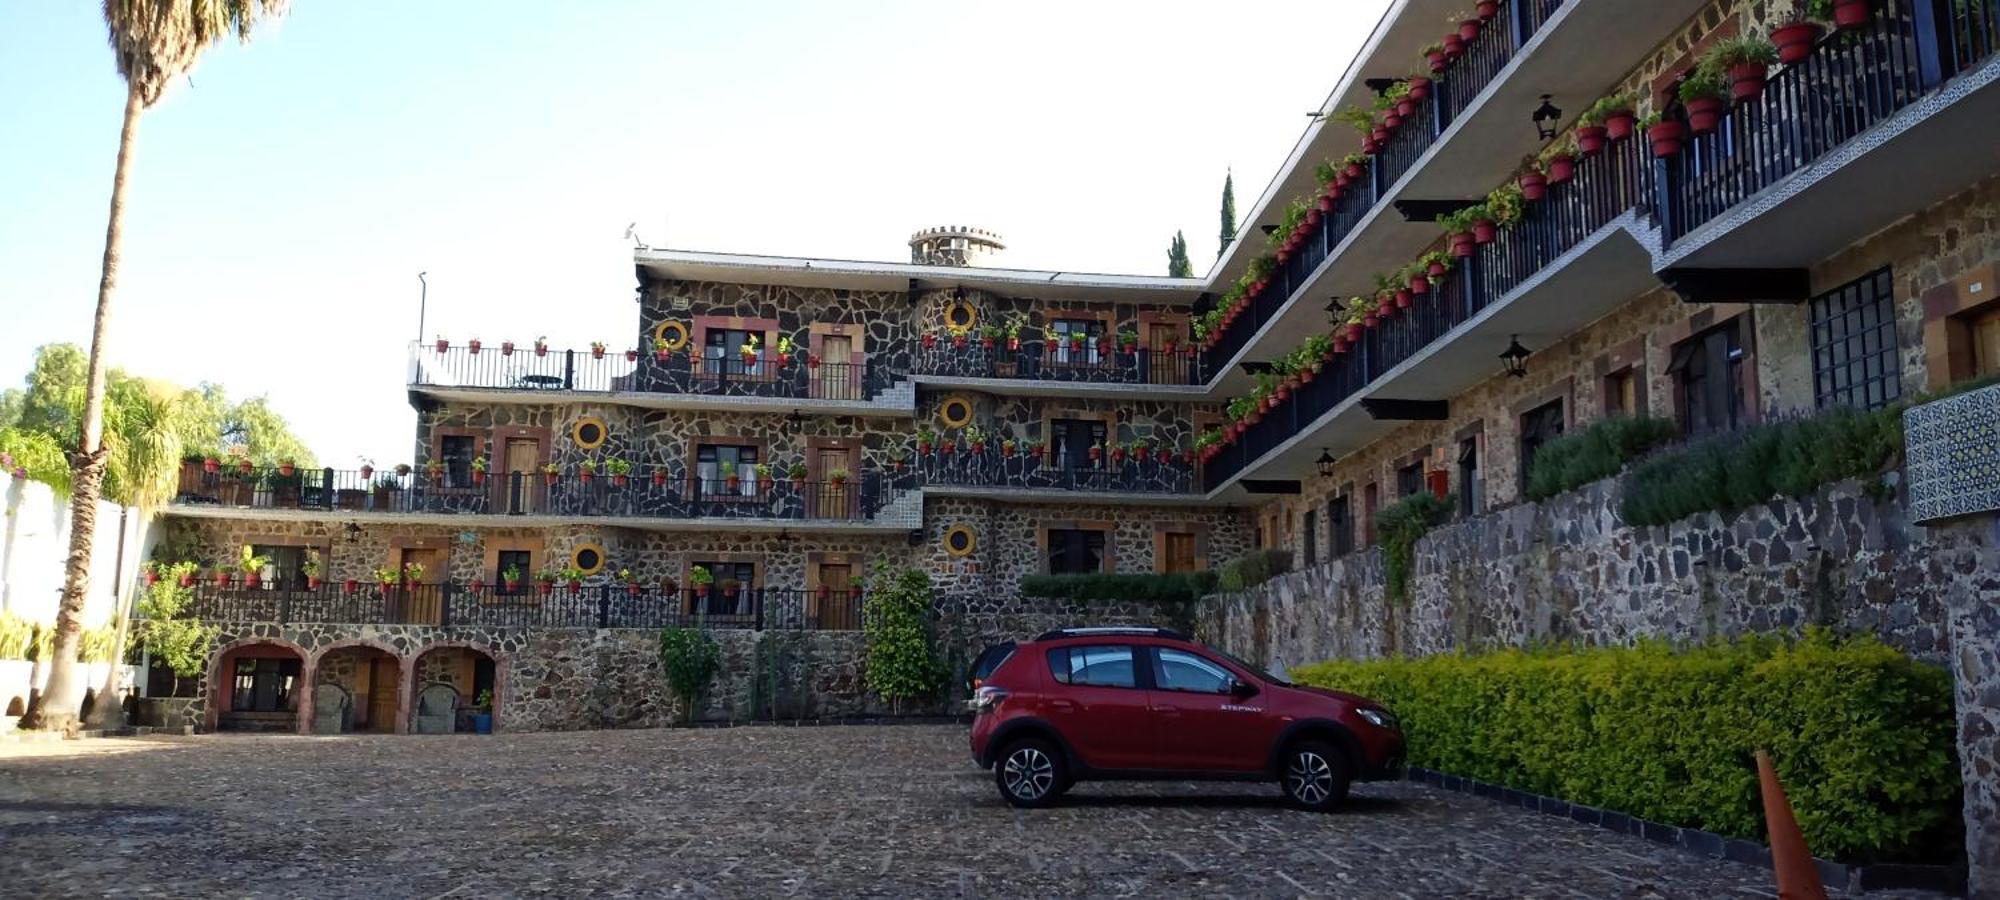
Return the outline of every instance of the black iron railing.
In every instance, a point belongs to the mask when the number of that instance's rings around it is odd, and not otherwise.
[[[863,593],[856,590],[801,591],[711,585],[705,590],[610,583],[505,585],[444,583],[384,584],[371,581],[328,581],[315,588],[245,587],[239,579],[222,584],[209,577],[195,583],[186,615],[210,623],[355,624],[499,628],[638,628],[693,627],[729,629],[859,630]]]
[[[1775,72],[1757,97],[1732,103],[1716,131],[1689,139],[1682,153],[1667,161],[1660,219],[1669,243],[1719,217],[1761,191],[1807,166],[1935,90],[1947,79],[1992,56],[2000,42],[2000,0],[1883,0],[1865,27],[1825,35],[1808,59]]]
[[[1204,371],[1212,375],[1228,365],[1263,325],[1277,318],[1310,277],[1396,183],[1410,171],[1437,140],[1566,0],[1507,0],[1445,71],[1432,78],[1431,96],[1413,103],[1412,114],[1386,138],[1363,172],[1320,217],[1318,227],[1277,266],[1266,289],[1252,299],[1247,310],[1204,352]]]
[[[873,399],[893,383],[897,374],[873,362],[826,361],[807,353],[783,354],[767,351],[749,357],[742,354],[704,355],[700,353],[573,350],[518,348],[509,351],[490,346],[450,345],[440,352],[434,343],[413,345],[411,384],[439,387],[598,392],[648,392],[798,399],[865,401]]]
[[[931,486],[983,487],[1086,492],[1165,494],[1189,494],[1199,492],[1197,469],[1182,451],[1148,451],[1144,460],[1132,452],[1063,455],[1047,451],[1039,454],[1018,449],[1011,455],[990,445],[976,453],[961,445],[951,454],[937,449],[917,455],[910,483]]]
[[[431,514],[547,515],[565,517],[622,517],[684,519],[868,520],[896,493],[877,471],[866,471],[849,480],[794,480],[782,477],[761,478],[753,472],[737,478],[691,476],[680,470],[654,469],[621,477],[599,472],[587,478],[575,471],[550,476],[543,473],[476,473],[462,463],[407,472],[318,469],[286,472],[282,469],[223,466],[209,472],[201,461],[184,463],[175,504],[240,508]]]
[[[1011,343],[997,340],[989,347],[984,341],[968,341],[962,346],[948,340],[917,350],[912,369],[917,374],[947,377],[1021,379],[1108,384],[1200,385],[1206,382],[1203,360],[1192,344],[1168,349],[1124,348],[1099,342],[1074,343],[1058,340],[1031,339]]]

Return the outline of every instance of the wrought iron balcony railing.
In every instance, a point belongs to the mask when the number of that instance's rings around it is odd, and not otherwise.
[[[1065,455],[1049,452],[1039,454],[1018,450],[1010,456],[992,445],[977,453],[962,445],[949,454],[940,449],[918,454],[911,476],[903,481],[926,486],[941,486],[1138,494],[1193,494],[1199,491],[1197,468],[1184,453],[1160,451],[1140,460],[1130,452]]]
[[[251,589],[240,578],[222,582],[213,575],[196,579],[185,614],[203,622],[222,623],[332,624],[507,628],[634,628],[695,627],[729,629],[860,630],[863,593],[851,589],[812,591],[712,586],[704,590],[597,582],[582,585],[527,583],[512,585],[438,583],[384,584],[371,581],[329,581],[312,587],[302,580],[288,585],[265,584]]]
[[[523,391],[644,392],[741,397],[851,401],[872,401],[896,380],[896,373],[871,361],[859,363],[827,361],[806,354],[702,355],[700,351],[655,352],[500,348],[487,346],[419,344],[413,346],[411,384],[445,388],[477,388]]]
[[[1128,350],[1099,340],[1076,343],[1059,340],[1034,339],[1011,342],[995,340],[990,347],[984,340],[966,340],[962,345],[947,339],[917,350],[912,370],[917,374],[943,377],[1015,379],[1102,384],[1202,385],[1207,381],[1202,358],[1192,344],[1167,349],[1135,348]]]
[[[872,518],[895,493],[878,472],[868,471],[848,481],[810,481],[750,476],[733,479],[692,477],[680,470],[657,469],[629,476],[527,473],[488,474],[471,471],[467,462],[456,462],[432,471],[284,470],[225,466],[209,472],[201,461],[184,463],[175,504],[255,509],[343,511],[412,514],[525,515],[675,519],[762,519],[862,521]]]

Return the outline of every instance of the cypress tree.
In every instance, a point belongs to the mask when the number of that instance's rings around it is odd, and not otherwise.
[[[1188,255],[1184,233],[1177,231],[1170,245],[1169,254],[1169,277],[1186,278],[1193,277],[1192,265]]]
[[[1218,252],[1218,258],[1236,238],[1237,230],[1235,204],[1233,190],[1233,173],[1226,173],[1221,204],[1221,213],[1220,246]]]

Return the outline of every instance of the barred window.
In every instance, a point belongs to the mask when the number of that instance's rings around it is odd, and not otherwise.
[[[1884,268],[1810,299],[1810,320],[1816,405],[1820,407],[1847,406],[1870,409],[1885,406],[1901,397],[1901,382],[1891,269]]]

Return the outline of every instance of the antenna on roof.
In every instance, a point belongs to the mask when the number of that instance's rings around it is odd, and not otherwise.
[[[639,249],[649,249],[647,245],[641,240],[636,230],[636,221],[628,224],[624,234],[624,238],[633,241],[635,247]]]

